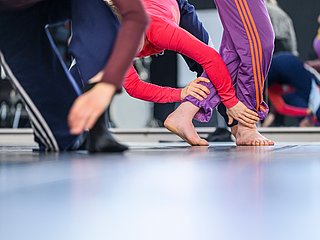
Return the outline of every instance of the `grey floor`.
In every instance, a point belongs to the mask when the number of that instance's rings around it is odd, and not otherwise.
[[[94,239],[121,240],[167,240],[214,240],[287,240],[285,239],[320,240],[320,143],[279,143],[273,147],[237,147],[232,144],[215,143],[208,148],[192,147],[178,143],[164,143],[158,144],[130,143],[131,150],[122,155],[89,155],[84,152],[64,154],[40,154],[31,151],[31,147],[20,147],[14,146],[0,147],[0,240],[51,240]]]

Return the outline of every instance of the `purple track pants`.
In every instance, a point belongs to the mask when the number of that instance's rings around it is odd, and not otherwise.
[[[220,49],[220,53],[227,66],[236,88],[236,94],[239,100],[245,104],[248,108],[257,112],[261,120],[265,118],[268,112],[268,106],[263,100],[263,91],[264,83],[270,64],[274,47],[274,33],[264,0],[215,0],[218,11],[224,30]],[[202,121],[209,121],[212,115],[212,110],[221,102],[217,92],[211,82],[202,84],[210,88],[211,92],[207,99],[200,101],[190,96],[185,99],[189,101],[200,108],[199,112],[196,114],[195,119]],[[203,76],[207,77],[204,72]]]

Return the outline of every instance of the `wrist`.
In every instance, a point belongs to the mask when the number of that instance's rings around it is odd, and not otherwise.
[[[234,97],[226,101],[223,101],[223,103],[227,109],[229,109],[233,107],[239,103],[239,101],[237,97],[235,95]]]
[[[115,93],[117,89],[115,85],[108,83],[102,82],[97,83],[94,87],[95,91],[99,93],[99,94],[106,95],[112,95],[112,97]]]
[[[181,102],[182,100],[182,89],[180,88],[172,88],[171,92],[170,93],[170,101],[168,102]]]
[[[181,88],[180,91],[181,91],[180,94],[180,99],[181,101],[184,100],[185,96],[186,97],[184,92],[185,88]]]
[[[89,79],[88,83],[90,84],[94,84],[100,82],[102,80],[103,76],[103,71],[98,72],[95,76],[94,76],[90,79]]]

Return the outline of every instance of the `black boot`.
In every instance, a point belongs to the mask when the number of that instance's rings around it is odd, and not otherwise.
[[[122,152],[128,150],[127,146],[121,144],[114,139],[108,128],[108,124],[109,120],[108,109],[106,112],[101,115],[97,121],[94,126],[89,132],[89,134],[87,144],[87,149],[90,153],[109,152],[109,153],[114,152]],[[95,84],[89,84],[86,90],[87,91],[91,89],[94,85]]]
[[[112,135],[108,129],[107,124],[108,119],[107,114],[102,114],[92,129],[89,131],[88,142],[87,148],[90,153],[105,152],[122,152],[128,150],[127,146],[121,144],[114,139]]]

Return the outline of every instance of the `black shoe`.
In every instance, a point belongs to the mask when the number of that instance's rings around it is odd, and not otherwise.
[[[231,133],[225,128],[218,128],[212,133],[210,133],[206,139],[209,142],[232,142]]]
[[[101,115],[97,121],[94,126],[89,132],[89,134],[87,144],[87,150],[91,153],[99,153],[106,152],[110,153],[123,152],[129,149],[128,148],[127,146],[121,144],[114,139],[108,128],[108,121],[109,117],[107,113],[109,111],[107,110],[106,112]],[[95,84],[89,84],[88,88],[85,90],[87,91],[92,88]]]
[[[128,148],[127,146],[121,144],[115,140],[110,132],[107,127],[105,119],[105,115],[103,114],[98,120],[95,125],[89,132],[88,140],[87,144],[87,148],[90,153],[109,152],[109,153],[114,152],[123,152],[129,149]]]

